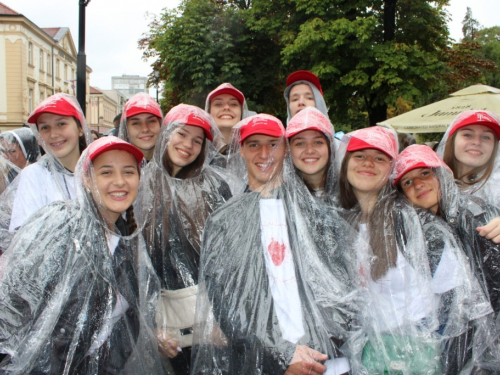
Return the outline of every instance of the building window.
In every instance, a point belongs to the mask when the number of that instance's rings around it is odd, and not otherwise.
[[[68,69],[68,67],[65,63],[64,68],[64,78],[67,82],[68,78],[68,73],[67,75]]]
[[[29,89],[29,102],[28,104],[29,108],[28,108],[30,113],[34,112],[33,111],[33,89]]]
[[[56,78],[60,78],[60,64],[58,59],[57,58],[55,62],[56,70]]]
[[[48,52],[47,54],[47,70],[46,68],[47,73],[52,74],[52,71],[51,56]]]
[[[39,54],[39,69],[42,70],[44,69],[44,59],[43,61],[44,54],[42,49],[40,47]]]
[[[33,45],[30,41],[28,44],[28,64],[33,65]]]
[[[40,104],[44,99],[44,95],[42,90],[40,93],[40,101],[39,99]]]
[[[72,72],[71,79],[74,79],[72,80],[76,79],[75,73],[75,69],[72,69]]]

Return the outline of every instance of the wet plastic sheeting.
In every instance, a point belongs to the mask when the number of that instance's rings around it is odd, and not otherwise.
[[[341,350],[343,342],[348,339],[359,304],[352,258],[352,245],[357,237],[355,232],[338,214],[319,205],[296,175],[289,159],[284,160],[287,144],[283,133],[272,146],[266,164],[271,167],[263,185],[245,177],[248,188],[210,216],[204,231],[199,284],[200,288],[198,301],[193,350],[192,374],[283,374],[290,365],[315,362],[311,349],[328,355],[330,369],[337,365],[348,370],[348,363]],[[246,167],[240,152],[241,127],[250,124],[257,126],[276,119],[259,115],[244,120],[236,126],[230,150],[228,167],[231,172],[245,175]],[[309,348],[302,356],[299,349]],[[246,148],[245,155],[250,159]]]
[[[500,311],[500,245],[484,237],[480,236],[476,228],[484,226],[489,223],[492,219],[500,217],[500,209],[477,196],[469,194],[463,191],[456,185],[452,172],[444,163],[435,152],[426,146],[418,145],[411,145],[398,158],[393,179],[404,171],[422,163],[428,166],[438,181],[440,190],[439,211],[448,224],[462,246],[473,273],[481,286],[482,291],[490,301],[494,312],[486,321],[471,322],[471,333],[465,338],[471,347],[467,349],[465,343],[449,347],[458,350],[462,349],[463,353],[454,353],[459,358],[469,358],[473,355],[474,366],[483,368],[500,370],[500,357],[492,355],[499,347],[497,339],[498,335],[498,326],[494,327]]]
[[[38,211],[16,234],[9,249],[0,259],[0,351],[10,355],[1,365],[1,372],[11,374],[161,374],[154,328],[154,315],[159,292],[159,283],[152,267],[139,229],[128,237],[123,218],[119,218],[114,227],[109,227],[101,213],[104,206],[94,183],[95,177],[92,165],[85,167],[86,151],[78,163],[75,179],[78,199],[74,201],[56,202]]]

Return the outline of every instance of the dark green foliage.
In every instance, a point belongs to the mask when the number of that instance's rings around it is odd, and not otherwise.
[[[271,113],[283,119],[287,116],[283,94],[287,74],[299,69],[311,70],[319,76],[332,122],[337,130],[348,131],[374,124],[387,118],[387,107],[394,108],[399,99],[418,107],[444,98],[451,92],[482,80],[491,66],[487,59],[500,55],[497,47],[489,44],[490,36],[486,37],[483,46],[480,32],[476,41],[452,46],[446,24],[448,16],[444,9],[450,0],[184,0],[176,10],[166,10],[161,18],[152,22],[150,34],[138,42],[146,58],[153,57],[157,59],[154,65],[161,73],[160,79],[165,86],[162,104],[164,111],[181,102],[203,106],[207,93],[223,82],[230,82],[244,93],[252,111]],[[480,46],[490,54],[479,58],[473,51]]]

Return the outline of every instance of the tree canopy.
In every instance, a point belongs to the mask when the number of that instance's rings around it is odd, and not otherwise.
[[[251,110],[273,114],[285,119],[286,110],[283,95],[287,74],[299,69],[311,70],[320,77],[331,120],[337,129],[346,131],[373,124],[386,118],[388,107],[394,113],[412,103],[419,105],[427,104],[429,100],[440,99],[459,85],[483,79],[486,69],[479,60],[487,61],[487,57],[474,56],[478,61],[468,65],[473,49],[481,46],[479,41],[453,46],[447,27],[448,16],[444,9],[450,0],[184,0],[177,9],[164,11],[161,17],[152,23],[150,33],[138,42],[146,58],[155,57],[154,66],[159,72],[165,88],[162,103],[165,110],[181,102],[203,106],[206,94],[222,82],[230,82],[245,93]],[[473,24],[467,30],[475,29]]]

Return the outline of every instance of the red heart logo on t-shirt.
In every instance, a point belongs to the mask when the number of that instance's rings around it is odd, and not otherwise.
[[[286,246],[273,239],[272,239],[271,243],[268,246],[268,250],[272,260],[275,266],[280,266],[284,259]]]

